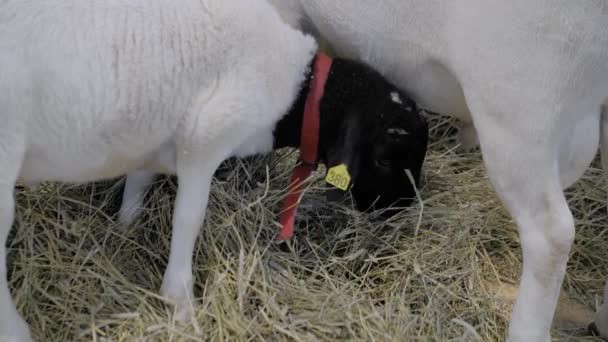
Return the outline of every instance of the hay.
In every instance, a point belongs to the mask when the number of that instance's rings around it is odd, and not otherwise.
[[[294,157],[283,152],[270,157],[227,161],[214,180],[206,226],[196,246],[195,265],[196,294],[200,299],[195,326],[181,327],[170,320],[169,309],[157,295],[168,256],[172,207],[176,184],[173,178],[161,178],[148,194],[145,215],[124,235],[115,228],[113,216],[120,200],[121,182],[109,182],[78,186],[47,184],[38,189],[18,189],[18,219],[9,241],[9,269],[12,291],[19,310],[31,325],[34,334],[40,341],[151,341],[244,340],[297,341],[367,340],[435,341],[466,340],[498,341],[505,337],[513,289],[517,285],[521,262],[517,232],[489,184],[479,153],[455,153],[452,120],[434,117],[432,124],[433,139],[420,191],[425,205],[409,208],[390,221],[352,211],[350,205],[329,205],[324,199],[320,180],[312,184],[299,209],[297,237],[286,249],[270,242],[277,228],[277,215]],[[578,220],[577,236],[564,285],[564,295],[588,313],[597,306],[608,269],[608,245],[606,211],[601,171],[595,166],[567,193]],[[556,329],[552,333],[556,340],[573,339],[568,331]],[[501,284],[512,287],[507,292],[498,290]]]

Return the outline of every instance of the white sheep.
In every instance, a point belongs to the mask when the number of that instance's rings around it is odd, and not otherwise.
[[[286,25],[266,0],[5,0],[0,3],[0,224],[0,341],[30,341],[29,329],[12,302],[8,288],[5,242],[14,217],[14,185],[19,180],[30,183],[45,181],[85,182],[131,174],[126,190],[127,204],[121,214],[123,222],[133,220],[126,212],[154,173],[177,174],[179,181],[174,213],[170,255],[161,290],[162,294],[175,304],[176,319],[183,321],[191,316],[193,305],[192,255],[195,241],[205,216],[211,179],[217,166],[228,157],[263,153],[282,146],[299,146],[303,112],[309,89],[324,89],[324,96],[320,99],[318,159],[330,166],[346,164],[355,184],[352,189],[379,186],[372,194],[398,201],[413,188],[402,169],[409,168],[418,177],[426,149],[427,126],[414,103],[377,73],[361,63],[340,59],[333,60],[324,87],[311,85],[319,76],[313,67],[319,59],[314,39]],[[381,190],[384,185],[369,179],[392,179],[389,191]],[[380,155],[361,153],[371,147]],[[388,162],[373,165],[381,157]],[[385,119],[381,120],[376,111],[382,111]],[[385,150],[396,151],[392,156]]]
[[[351,57],[367,62],[409,93],[422,107],[435,112],[454,115],[462,120],[461,139],[470,147],[479,142],[488,172],[498,194],[519,228],[524,258],[522,280],[509,327],[509,341],[547,341],[574,234],[574,221],[561,189],[572,184],[582,175],[596,154],[600,135],[600,105],[608,98],[608,1],[536,0],[423,0],[388,0],[380,1],[346,0],[319,1],[307,0],[270,0],[288,23],[323,38],[338,55]],[[604,308],[596,319],[598,330],[608,338],[608,309]],[[608,148],[608,124],[601,131],[603,148]],[[608,156],[604,155],[604,168],[608,170]]]

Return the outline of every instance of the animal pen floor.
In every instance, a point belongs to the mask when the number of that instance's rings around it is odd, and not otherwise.
[[[46,184],[37,189],[19,188],[17,221],[9,240],[9,273],[11,289],[19,309],[40,341],[179,341],[218,340],[319,341],[348,340],[387,341],[501,341],[504,337],[521,267],[519,239],[514,226],[490,186],[479,152],[456,153],[451,120],[443,117],[432,119],[432,141],[420,190],[424,205],[417,204],[387,222],[325,201],[319,181],[312,184],[299,209],[297,237],[289,250],[271,243],[294,155],[284,153],[262,158],[228,161],[214,180],[206,224],[196,246],[195,261],[196,296],[200,298],[195,324],[184,328],[172,322],[158,292],[169,252],[171,214],[176,185],[175,179],[162,176],[147,197],[145,215],[124,234],[113,225],[123,183],[115,181],[78,186]],[[608,273],[608,234],[604,182],[597,162],[567,194],[577,219],[577,234],[563,288],[564,297],[553,334],[555,340],[594,340],[572,336],[572,328],[585,327],[601,298],[601,291]]]

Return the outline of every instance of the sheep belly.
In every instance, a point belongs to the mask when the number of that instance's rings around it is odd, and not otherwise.
[[[139,143],[118,139],[113,143],[108,144],[93,133],[89,139],[62,139],[62,142],[74,142],[74,145],[61,147],[49,144],[47,149],[39,146],[28,149],[20,173],[20,180],[27,182],[54,181],[79,183],[111,178],[123,175],[136,169],[144,168],[163,173],[172,173],[175,169],[175,149],[174,144],[170,142],[162,143],[154,142],[146,147]],[[147,141],[142,136],[140,141]],[[154,132],[150,132],[150,136],[154,136]],[[59,139],[49,139],[57,141]]]

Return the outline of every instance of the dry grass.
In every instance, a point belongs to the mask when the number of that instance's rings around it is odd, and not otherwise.
[[[48,184],[37,190],[19,189],[17,223],[9,241],[9,268],[12,290],[19,308],[40,341],[170,341],[211,340],[332,341],[336,340],[405,341],[502,341],[510,312],[509,300],[497,295],[497,284],[517,284],[520,267],[520,252],[517,232],[490,187],[479,153],[454,153],[451,120],[436,117],[433,122],[433,142],[424,173],[423,204],[407,209],[389,222],[351,211],[348,206],[328,205],[322,196],[321,182],[315,183],[303,200],[299,213],[299,237],[286,249],[272,243],[277,217],[291,165],[276,157],[227,162],[214,181],[207,222],[196,246],[195,261],[196,294],[200,297],[196,326],[182,327],[174,324],[157,293],[169,253],[170,221],[176,182],[170,178],[161,179],[148,196],[146,213],[125,235],[116,230],[112,216],[116,212],[122,184],[114,182],[81,186]],[[578,220],[577,238],[564,286],[564,294],[588,311],[597,305],[608,269],[608,245],[605,194],[600,169],[592,168],[568,194]],[[555,329],[553,335],[556,340],[574,339],[567,331]]]

